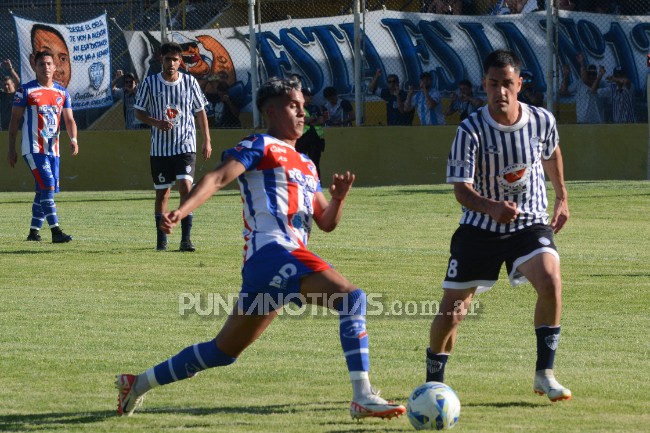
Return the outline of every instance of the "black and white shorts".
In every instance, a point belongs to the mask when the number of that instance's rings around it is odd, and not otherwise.
[[[537,224],[515,233],[504,234],[491,232],[468,225],[462,224],[456,231],[452,237],[447,271],[443,284],[443,289],[464,289],[477,287],[477,294],[488,290],[497,282],[503,262],[505,262],[510,282],[514,287],[528,281],[518,270],[519,266],[538,254],[549,253],[553,255],[559,260],[559,255],[553,240],[553,231],[548,225]]]
[[[185,179],[193,182],[195,171],[196,153],[184,153],[171,156],[150,156],[151,173],[154,183],[154,189],[164,189],[171,188],[177,179]]]

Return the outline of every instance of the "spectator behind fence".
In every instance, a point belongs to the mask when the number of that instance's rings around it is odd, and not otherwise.
[[[526,70],[522,70],[520,74],[522,78],[522,85],[520,93],[518,95],[518,100],[532,106],[539,107],[543,107],[544,103],[544,94],[540,92],[535,90],[535,86],[536,86],[533,73]]]
[[[438,14],[449,15],[459,15],[463,14],[463,0],[429,0],[422,3],[421,12]]]
[[[229,86],[226,81],[213,79],[209,79],[204,88],[204,93],[209,103],[206,112],[210,127],[219,128],[241,128],[241,123],[240,119],[241,107],[229,96]]]
[[[379,95],[386,103],[387,126],[409,126],[412,124],[414,113],[413,109],[407,111],[405,108],[405,102],[407,95],[405,91],[400,89],[400,85],[399,78],[394,74],[389,74],[387,77],[388,88],[379,88]],[[368,87],[368,94],[376,94],[378,81],[382,74],[381,69],[378,69]]]
[[[129,72],[125,73],[121,70],[117,70],[114,78],[111,83],[113,98],[122,100],[123,104],[123,113],[125,121],[125,128],[128,130],[143,129],[148,128],[148,125],[142,123],[136,118],[134,106],[136,99],[138,81],[134,74]],[[122,87],[118,87],[119,81],[122,81]]]
[[[305,101],[303,108],[305,113],[304,122],[303,134],[296,142],[295,149],[299,152],[307,155],[315,164],[319,178],[321,178],[320,165],[321,155],[325,148],[324,131],[324,121],[321,108],[312,102],[313,97],[313,93],[310,88],[302,87],[302,93]]]
[[[355,114],[351,103],[348,101],[339,97],[335,88],[330,86],[323,89],[323,96],[326,100],[323,106],[323,116],[325,120],[325,126],[352,126],[352,123],[355,119]]]
[[[614,68],[612,76],[605,77],[608,83],[607,92],[604,92],[609,104],[611,104],[612,120],[613,123],[636,123],[636,119],[632,93],[630,90],[630,82],[623,68],[619,66]]]
[[[407,111],[415,108],[419,117],[421,125],[445,125],[444,115],[442,111],[442,98],[440,93],[433,85],[432,75],[428,72],[423,72],[420,76],[420,90],[415,92],[413,86],[409,86],[405,108]]]
[[[71,67],[69,57],[69,50],[64,38],[60,32],[51,26],[40,24],[34,24],[31,30],[32,53],[30,56],[30,64],[33,70],[36,71],[35,56],[37,52],[46,51],[52,53],[56,70],[55,69],[53,80],[62,86],[67,88],[71,79]]]
[[[602,123],[603,117],[598,101],[598,96],[605,96],[606,89],[599,89],[601,79],[605,73],[605,69],[601,65],[600,70],[594,65],[585,65],[584,55],[578,52],[577,58],[580,68],[580,79],[576,81],[569,87],[564,79],[562,83],[561,93],[565,93],[569,92],[575,94],[576,112],[576,117],[577,123]]]
[[[20,83],[20,78],[14,69],[10,60],[6,59],[2,64],[3,68],[8,71],[9,75],[2,76],[2,88],[0,92],[0,130],[8,130],[12,112],[14,98],[16,90]]]
[[[484,105],[484,101],[480,98],[474,96],[472,83],[469,80],[465,79],[459,82],[458,91],[450,93],[450,102],[445,113],[445,116],[450,116],[455,113],[459,113],[459,120],[462,121],[479,108]]]

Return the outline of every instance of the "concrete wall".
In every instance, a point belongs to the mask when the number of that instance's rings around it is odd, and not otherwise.
[[[427,184],[444,182],[447,156],[456,128],[452,126],[442,127],[412,127],[333,128],[326,130],[326,147],[321,163],[324,183],[328,185],[332,172],[350,170],[357,174],[356,186]],[[68,139],[66,133],[62,133],[61,190],[103,190],[152,189],[149,165],[150,135],[148,131],[79,131],[80,154],[71,158],[67,147]],[[564,156],[566,180],[602,180],[606,179],[633,180],[647,179],[648,173],[648,124],[629,125],[560,125],[561,148]],[[4,159],[0,165],[0,191],[32,191],[34,182],[24,162],[20,160],[16,168],[10,169],[6,162],[7,132],[0,132],[0,148]],[[206,162],[197,160],[197,178],[216,165],[223,150],[234,145],[251,131],[241,130],[212,130],[213,158]]]

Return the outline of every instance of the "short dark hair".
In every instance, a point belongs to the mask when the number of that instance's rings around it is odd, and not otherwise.
[[[483,70],[484,74],[487,74],[488,70],[492,67],[502,68],[508,66],[512,66],[518,74],[521,71],[522,63],[518,56],[511,50],[502,49],[498,49],[489,54],[483,61]]]
[[[422,72],[420,75],[420,79],[425,79],[425,78],[430,80],[434,79],[432,77],[432,74],[429,72]]]
[[[386,80],[396,79],[394,80],[399,81],[399,77],[395,74],[388,74],[386,78],[388,79]]]
[[[60,39],[67,48],[67,44],[62,34],[56,29],[50,26],[42,24],[34,24],[31,29],[31,35],[30,33],[32,47],[32,51],[35,51],[35,47],[34,43],[35,37],[35,33],[40,30],[43,31],[48,32],[53,34]]]
[[[323,97],[327,98],[335,96],[337,96],[337,92],[335,88],[332,86],[330,86],[323,89]]]
[[[270,99],[282,97],[288,95],[293,91],[301,91],[302,87],[300,81],[292,79],[282,79],[278,77],[271,77],[264,83],[260,87],[257,92],[256,99],[256,106],[260,111]]]
[[[138,80],[133,73],[129,72],[127,72],[123,74],[123,78],[124,80],[129,79],[137,83],[138,81]]]
[[[40,51],[36,53],[34,57],[34,63],[37,64],[40,59],[44,57],[50,57],[54,60],[54,56],[51,52],[47,51]]]
[[[162,44],[160,48],[160,52],[162,56],[163,56],[171,52],[172,53],[182,54],[183,50],[181,46],[178,43],[174,42],[167,42],[163,44]]]
[[[459,87],[463,85],[470,87],[471,90],[473,87],[472,82],[467,79],[462,79],[459,83]]]

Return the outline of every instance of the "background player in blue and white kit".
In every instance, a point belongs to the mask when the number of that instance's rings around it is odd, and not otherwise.
[[[534,321],[537,344],[537,357],[534,382],[534,392],[546,395],[553,401],[570,399],[571,391],[558,383],[554,376],[553,365],[560,334],[561,298],[561,280],[559,258],[552,236],[561,230],[569,216],[561,153],[555,119],[549,111],[518,102],[517,95],[522,86],[521,62],[512,51],[497,50],[485,58],[483,83],[488,99],[488,104],[475,112],[459,125],[448,159],[447,182],[453,183],[455,196],[464,208],[460,224],[451,241],[451,255],[443,286],[444,292],[439,315],[433,321],[430,334],[430,347],[427,353],[427,381],[443,381],[445,365],[454,345],[457,329],[475,293],[490,289],[498,279],[501,266],[505,261],[511,285],[516,285],[530,281],[537,292]],[[549,224],[544,170],[548,176],[555,192],[554,212]]]
[[[28,241],[41,241],[40,230],[46,219],[51,230],[53,243],[65,243],[72,240],[72,236],[65,234],[59,226],[58,217],[53,195],[59,191],[59,176],[60,146],[59,139],[61,116],[65,122],[67,132],[70,138],[70,149],[73,156],[78,153],[77,134],[77,127],[72,113],[70,96],[67,89],[52,80],[57,69],[51,52],[41,51],[35,54],[34,60],[36,79],[23,85],[16,91],[9,130],[9,139],[8,158],[9,165],[13,168],[17,162],[16,143],[17,134],[21,120],[23,118],[21,149],[22,154],[36,181],[36,190],[32,210],[32,217]]]
[[[189,346],[173,357],[137,376],[125,374],[117,377],[119,415],[130,415],[139,404],[143,394],[152,388],[191,377],[204,369],[232,364],[243,351],[258,338],[277,315],[277,310],[290,300],[299,304],[302,300],[338,310],[340,319],[340,339],[353,387],[353,396],[350,412],[353,418],[398,416],[406,412],[403,406],[389,403],[372,390],[368,376],[369,366],[368,338],[365,325],[366,295],[327,263],[306,248],[314,221],[321,230],[329,232],[335,229],[341,218],[343,203],[355,179],[352,173],[334,174],[329,191],[331,198],[329,202],[323,194],[315,165],[307,156],[296,151],[295,143],[302,134],[304,125],[303,97],[299,81],[273,78],[259,88],[256,103],[269,126],[267,134],[257,134],[247,137],[235,147],[224,152],[222,162],[215,170],[204,176],[177,210],[164,215],[162,226],[167,232],[188,214],[233,180],[238,179],[242,198],[245,240],[242,288],[237,305],[214,340]]]
[[[134,106],[137,120],[151,126],[151,149],[150,154],[151,172],[156,191],[155,210],[155,218],[157,230],[157,250],[167,250],[167,236],[159,227],[162,214],[168,211],[168,202],[173,184],[177,181],[181,204],[192,189],[196,158],[196,134],[195,115],[203,134],[202,153],[204,159],[210,159],[212,149],[205,107],[208,103],[197,81],[192,75],[178,72],[182,59],[182,48],[176,43],[163,43],[160,49],[162,68],[160,73],[147,77],[139,88]],[[194,251],[195,247],[191,240],[192,214],[190,213],[181,221],[182,229],[180,251]]]

